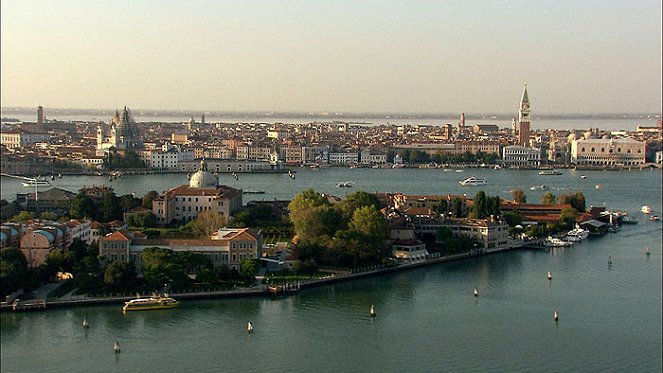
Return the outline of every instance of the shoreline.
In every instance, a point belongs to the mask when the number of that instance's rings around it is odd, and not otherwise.
[[[360,272],[351,272],[343,274],[333,274],[327,277],[298,283],[300,289],[314,288],[336,283],[371,277],[447,262],[455,261],[520,249],[527,249],[527,245],[494,249],[486,251],[480,255],[472,255],[468,253],[434,257],[402,264],[392,267],[380,267]],[[191,299],[195,300],[270,296],[270,291],[266,285],[261,285],[253,288],[245,288],[237,290],[232,290],[190,293],[170,293],[170,295],[179,299]],[[33,303],[42,302],[45,306],[36,310],[47,310],[51,308],[63,308],[79,306],[87,306],[116,304],[120,306],[125,302],[137,298],[134,296],[116,296],[118,297],[87,298],[64,300],[29,300]],[[3,302],[0,306],[0,312],[20,312],[20,310],[14,310],[12,304]],[[26,307],[26,311],[31,310]]]

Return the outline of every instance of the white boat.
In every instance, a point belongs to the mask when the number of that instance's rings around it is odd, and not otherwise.
[[[580,177],[581,179],[585,179],[588,177],[585,175],[581,175]]]
[[[577,228],[572,230],[567,233],[566,238],[569,241],[577,242],[588,238],[590,232],[586,230],[581,228]]]
[[[530,187],[530,190],[536,191],[537,190],[548,190],[548,187],[545,185],[536,185],[538,186],[534,186]]]
[[[457,169],[458,170],[454,170],[456,171],[454,172],[461,173],[465,171],[461,169]]]
[[[347,182],[339,182],[337,185],[337,187],[353,187],[353,182],[349,181],[345,181]]]
[[[498,170],[502,168],[500,165],[495,165],[494,168],[496,170]]]
[[[538,173],[540,175],[562,175],[562,172],[552,169],[548,170],[543,170]]]
[[[572,242],[562,240],[562,239],[551,237],[549,236],[545,242],[545,245],[551,247],[562,247],[571,246]]]
[[[649,214],[653,211],[651,209],[648,205],[644,205],[643,207],[642,205],[641,211],[645,214]]]
[[[462,181],[459,182],[461,185],[466,186],[485,185],[487,183],[485,179],[486,178],[476,178],[475,176],[471,176]]]
[[[38,180],[34,179],[25,182],[21,182],[21,184],[25,187],[33,187],[38,186],[36,187],[45,186],[49,186],[51,185],[49,181],[45,180]]]

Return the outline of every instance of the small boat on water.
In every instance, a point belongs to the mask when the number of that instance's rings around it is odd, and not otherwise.
[[[49,186],[52,184],[47,180],[43,180],[33,179],[25,182],[21,182],[21,184],[25,187],[42,187]]]
[[[580,177],[581,179],[585,179],[588,177],[585,175],[581,175]]]
[[[550,247],[567,247],[572,245],[572,242],[562,240],[562,239],[549,236],[545,242],[544,245]]]
[[[546,170],[543,170],[538,173],[540,175],[562,175],[562,172],[559,171],[554,169],[550,169]]]
[[[644,205],[643,207],[642,205],[641,211],[645,214],[649,214],[653,211],[651,209],[648,205]]]
[[[465,171],[461,169],[457,169],[458,170],[454,170],[456,171],[454,172],[461,173]]]
[[[475,176],[471,176],[459,182],[461,185],[465,186],[469,186],[484,185],[487,183],[485,179],[486,178],[476,178]]]
[[[133,299],[124,303],[126,304],[122,307],[123,312],[129,311],[148,310],[165,309],[178,307],[180,303],[176,300],[166,295],[163,296],[154,296],[147,298],[143,298]]]
[[[569,241],[574,242],[580,241],[588,238],[589,234],[589,231],[581,228],[575,228],[567,233],[565,238]]]
[[[243,190],[243,194],[265,194],[265,192],[264,191],[252,190]]]
[[[349,181],[344,181],[346,182],[339,182],[337,185],[337,187],[353,187],[353,182]]]
[[[637,224],[637,218],[633,217],[635,216],[627,215],[622,215],[621,220],[622,224]]]
[[[654,222],[658,222],[660,219],[657,215],[653,215],[650,217],[650,221]]]
[[[549,189],[548,186],[544,185],[536,185],[538,186],[534,186],[530,187],[530,190],[536,191],[537,190],[547,190]]]
[[[373,304],[372,306],[371,304],[370,313],[369,311],[370,317],[375,317],[376,315],[375,309]]]

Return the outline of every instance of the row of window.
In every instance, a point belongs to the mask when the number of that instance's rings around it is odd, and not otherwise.
[[[586,148],[582,146],[581,151],[582,152],[586,152]],[[622,152],[622,148],[620,147],[621,148],[617,148],[617,152],[620,153]],[[596,148],[592,147],[591,150],[592,153],[596,151]],[[602,147],[601,150],[602,153],[605,153],[605,147]],[[642,153],[642,149],[638,149],[637,153],[640,154]],[[625,153],[629,154],[631,153],[631,149],[627,149],[627,152]],[[609,153],[613,153],[613,149],[609,149]]]

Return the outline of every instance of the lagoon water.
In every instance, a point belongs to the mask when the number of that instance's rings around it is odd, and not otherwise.
[[[530,191],[529,186],[547,184],[555,194],[582,191],[590,204],[628,211],[639,219],[639,224],[625,227],[619,232],[563,249],[514,251],[307,290],[295,296],[279,299],[257,298],[187,301],[179,309],[121,314],[121,305],[82,307],[21,314],[5,313],[1,314],[1,367],[3,372],[92,371],[377,371],[662,371],[661,296],[662,224],[646,220],[639,208],[646,203],[661,216],[661,170],[609,172],[564,170],[561,176],[539,176],[536,171],[467,169],[462,173],[437,169],[299,169],[295,181],[282,174],[240,174],[237,182],[229,174],[220,174],[221,184],[267,192],[260,195],[245,195],[243,199],[288,199],[306,188],[342,196],[357,190],[424,194],[465,193],[472,196],[479,188],[459,186],[458,181],[469,176],[485,177],[489,183],[482,187],[487,193],[509,198],[512,188],[525,189],[529,202],[537,202],[543,191]],[[112,185],[118,195],[135,192],[138,197],[150,190],[162,190],[187,182],[184,174],[125,176],[111,183],[104,177],[69,176],[53,181],[53,185],[75,191],[82,185]],[[13,200],[21,187],[19,181],[2,177],[2,198]],[[335,188],[338,181],[355,181],[355,188]],[[111,349],[117,339],[123,350],[116,356]],[[252,320],[256,332],[248,336],[245,325]],[[86,333],[80,324],[85,316],[91,324]],[[377,318],[369,318],[370,305],[376,305]],[[558,310],[560,322],[553,322],[553,311]],[[473,288],[478,287],[479,298],[472,297]],[[613,259],[612,269],[607,266],[608,255]],[[554,275],[550,282],[545,276],[548,270]]]

